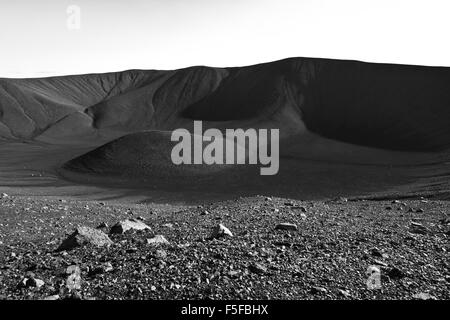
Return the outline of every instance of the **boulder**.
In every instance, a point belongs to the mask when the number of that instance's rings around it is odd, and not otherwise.
[[[133,230],[147,230],[151,231],[151,228],[143,222],[136,219],[128,219],[121,221],[116,224],[111,228],[110,233],[113,234],[122,234],[128,231]]]
[[[100,230],[84,226],[80,226],[65,240],[61,244],[56,251],[70,250],[80,246],[89,245],[93,245],[99,247],[113,245],[113,241],[105,233]]]
[[[223,237],[232,237],[233,235],[231,231],[226,227],[222,224],[218,224],[213,230],[210,236],[211,239],[215,239]]]

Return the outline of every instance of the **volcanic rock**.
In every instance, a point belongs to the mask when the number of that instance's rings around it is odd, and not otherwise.
[[[267,273],[267,268],[261,264],[259,263],[253,263],[249,266],[249,270],[254,273],[260,274],[264,274]]]
[[[226,227],[222,224],[218,224],[213,230],[210,236],[211,239],[223,237],[232,237],[233,235],[231,231]]]
[[[99,247],[113,245],[113,241],[104,233],[100,230],[84,226],[80,226],[65,240],[64,240],[58,248],[57,251],[68,250],[74,249],[74,248],[86,245],[93,245]]]
[[[281,223],[277,225],[276,225],[275,229],[280,230],[294,231],[298,230],[298,229],[297,225],[290,223]]]
[[[110,231],[111,234],[122,234],[130,230],[147,230],[151,231],[151,228],[143,222],[136,219],[127,219],[119,222],[112,227]]]
[[[156,235],[152,238],[148,238],[147,240],[147,244],[156,245],[170,244],[169,243],[169,241],[162,235]]]
[[[66,286],[70,291],[74,290],[78,290],[81,289],[81,271],[79,267],[75,265],[70,265],[66,270],[66,274],[68,274],[68,276],[66,280]]]

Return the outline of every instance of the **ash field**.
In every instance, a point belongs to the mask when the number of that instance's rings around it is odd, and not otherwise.
[[[235,68],[192,67],[173,71],[143,70],[32,79],[0,79],[0,299],[423,299],[449,299],[450,273],[449,267],[450,129],[450,68],[379,64],[350,61],[307,58],[291,58],[264,64]],[[257,165],[174,165],[170,157],[173,144],[170,138],[172,130],[183,128],[192,132],[194,121],[202,121],[204,129],[279,129],[279,170],[276,175],[262,176]]]

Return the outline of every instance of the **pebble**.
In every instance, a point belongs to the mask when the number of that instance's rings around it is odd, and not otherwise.
[[[74,290],[78,290],[81,289],[81,269],[76,265],[72,265],[66,268],[66,274],[68,274],[68,276],[66,280],[66,286],[70,291]]]
[[[249,270],[254,273],[260,274],[264,274],[267,273],[267,268],[261,264],[259,263],[253,263],[249,266]]]
[[[167,256],[167,252],[165,250],[159,249],[157,250],[156,250],[155,254],[155,258],[160,259],[165,259]]]
[[[96,228],[97,229],[105,229],[109,227],[107,223],[103,222],[99,224]]]
[[[371,248],[370,251],[371,255],[375,257],[386,258],[388,258],[388,255],[383,253],[377,248]]]
[[[34,278],[34,275],[31,275],[33,276],[23,278],[20,282],[19,285],[19,287],[27,288],[32,287],[38,288],[42,287],[45,283],[44,281],[40,279]]]
[[[339,292],[346,297],[350,297],[349,298],[351,297],[351,293],[347,290],[339,289]]]
[[[93,269],[90,273],[90,275],[93,275],[105,273],[113,271],[114,269],[111,263],[109,262],[105,262],[107,263],[102,264],[99,266]]]
[[[170,244],[169,243],[169,241],[162,235],[156,235],[152,238],[148,238],[147,240],[147,244],[156,245]]]
[[[293,209],[300,210],[302,212],[306,213],[307,211],[307,209],[305,207],[301,206],[294,206]]]
[[[414,294],[413,297],[414,299],[423,300],[437,300],[436,297],[428,293],[421,292],[421,293]]]
[[[112,227],[110,231],[111,234],[122,234],[130,230],[147,230],[151,231],[151,228],[143,222],[136,219],[127,219],[119,222]]]
[[[298,229],[297,225],[290,223],[280,223],[276,225],[275,229],[280,230],[295,231],[299,230]]]
[[[222,224],[218,224],[213,230],[210,236],[212,239],[224,237],[233,237],[233,235],[231,231],[226,227]]]
[[[406,276],[404,272],[396,267],[394,267],[386,274],[392,279],[400,279],[405,277]]]
[[[314,286],[314,287],[311,288],[311,293],[327,293],[327,289],[326,288]]]
[[[228,272],[228,275],[231,277],[237,277],[241,272],[238,270],[232,270]]]
[[[428,229],[424,226],[421,224],[417,222],[412,221],[410,225],[409,232],[413,233],[414,234],[421,234],[423,235],[428,233]]]
[[[375,259],[374,262],[376,265],[385,266],[383,267],[388,267],[388,264],[382,261]]]

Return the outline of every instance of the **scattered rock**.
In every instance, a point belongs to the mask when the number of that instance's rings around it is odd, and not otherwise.
[[[211,239],[225,237],[233,237],[233,235],[231,231],[226,227],[222,224],[218,224],[213,230],[210,236]]]
[[[83,298],[82,294],[77,290],[74,290],[70,292],[70,295],[66,296],[65,299],[72,300],[82,300]]]
[[[375,259],[374,262],[374,264],[386,267],[388,267],[388,264],[382,261]]]
[[[36,279],[34,279],[35,283],[35,287],[38,288],[42,287],[45,283],[43,280],[39,279],[34,278]]]
[[[316,286],[312,287],[310,291],[312,291],[310,292],[314,294],[321,293],[327,293],[327,289],[322,287],[321,287]]]
[[[111,263],[109,262],[107,262],[102,265],[104,272],[110,272],[114,270],[114,269]]]
[[[113,271],[114,269],[111,263],[109,262],[105,262],[107,263],[104,263],[99,266],[98,266],[89,272],[89,275],[92,276],[99,274],[101,274]]]
[[[297,225],[290,223],[278,223],[280,224],[276,225],[275,229],[280,230],[295,231],[299,230],[298,229]]]
[[[81,246],[88,245],[93,245],[98,247],[107,246],[113,244],[113,241],[104,233],[100,230],[91,228],[90,227],[80,226],[65,240],[61,244],[56,251],[70,250]]]
[[[390,278],[395,280],[404,278],[407,275],[404,272],[396,267],[394,267],[390,270],[389,270],[387,274],[389,277]]]
[[[173,224],[171,223],[166,223],[168,224],[163,224],[162,227],[169,228],[173,228]]]
[[[156,245],[160,245],[169,244],[169,241],[162,235],[156,235],[152,238],[148,238],[147,240],[147,244]]]
[[[261,264],[259,263],[253,263],[249,266],[249,270],[254,273],[259,274],[263,274],[267,273],[267,268]]]
[[[381,272],[380,268],[379,267],[375,265],[370,265],[372,266],[369,266],[366,272],[366,275],[369,276],[373,275],[374,274],[380,274]]]
[[[136,219],[127,219],[119,222],[112,227],[110,231],[111,234],[122,234],[130,230],[147,230],[151,231],[150,227],[144,223]]]
[[[420,223],[412,221],[410,226],[409,231],[410,232],[414,234],[426,234],[428,233],[428,229]]]
[[[421,292],[421,293],[414,294],[413,297],[414,299],[423,300],[437,300],[436,297],[428,293]]]
[[[165,250],[160,249],[156,250],[155,255],[154,253],[155,258],[160,259],[164,260],[163,259],[167,258],[167,252]]]
[[[99,224],[96,228],[97,229],[107,229],[109,227],[107,223],[103,222]]]
[[[24,288],[28,287],[27,283],[29,279],[30,278],[24,278],[18,283],[18,287],[20,288]]]
[[[19,286],[19,287],[24,288],[31,288],[29,287],[39,288],[41,287],[46,283],[42,280],[38,279],[33,276],[35,275],[31,275],[29,276],[24,278],[20,281]]]
[[[81,274],[81,268],[80,270],[79,266],[75,265],[71,265],[66,268],[65,273],[68,275],[76,273],[77,274]]]
[[[126,249],[126,253],[132,254],[138,251],[139,250],[135,247],[130,248]]]
[[[68,267],[67,266],[66,273],[68,276],[66,280],[66,286],[69,291],[78,290],[82,289],[81,288],[81,269],[76,265],[72,265]]]
[[[228,272],[228,276],[232,277],[233,278],[237,277],[241,272],[242,271],[236,270],[231,270]]]
[[[383,253],[377,248],[371,248],[370,250],[370,254],[375,257],[383,258],[387,258],[389,256]]]
[[[351,293],[347,290],[341,289],[337,290],[339,291],[339,293],[348,298],[351,298],[352,297]]]

